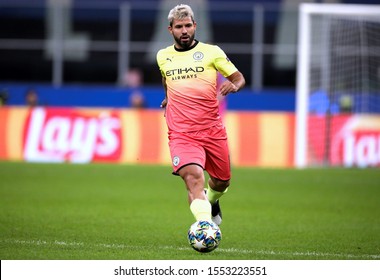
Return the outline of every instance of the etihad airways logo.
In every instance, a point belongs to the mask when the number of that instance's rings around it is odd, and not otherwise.
[[[170,77],[173,81],[175,80],[190,79],[197,78],[197,73],[205,72],[204,71],[204,67],[199,66],[197,67],[189,67],[183,68],[173,69],[166,71],[166,77]]]
[[[199,66],[197,67],[193,67],[195,68],[190,67],[175,69],[173,69],[166,71],[166,76],[168,77],[176,75],[189,74],[193,74],[197,73],[204,72],[204,67]]]

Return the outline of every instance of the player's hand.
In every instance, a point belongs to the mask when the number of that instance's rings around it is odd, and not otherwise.
[[[167,99],[165,98],[161,103],[160,107],[163,108],[165,108],[167,104]]]
[[[233,93],[238,91],[238,87],[230,81],[227,80],[223,82],[220,87],[220,93],[222,96],[226,96],[229,93]]]

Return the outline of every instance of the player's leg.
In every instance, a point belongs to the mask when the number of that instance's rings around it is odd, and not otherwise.
[[[212,206],[212,220],[219,225],[222,221],[222,213],[220,207],[219,200],[227,191],[230,184],[231,172],[228,143],[225,128],[220,126],[217,126],[210,130],[210,139],[213,140],[208,142],[206,150],[206,165],[205,170],[209,173],[210,177],[206,191],[206,195]]]
[[[216,202],[222,195],[226,193],[230,184],[230,180],[221,180],[210,176],[209,180],[208,181],[207,192],[207,196],[209,200],[212,204]]]
[[[204,186],[205,180],[204,175],[203,168],[198,165],[194,164],[190,164],[181,168],[178,173],[184,181],[188,192],[188,198],[191,212],[192,212],[196,220],[204,220],[211,221],[211,205],[207,199],[204,190]]]
[[[181,176],[181,177],[185,183],[188,194],[188,198],[190,209],[196,220],[211,220],[211,206],[206,197],[204,191],[205,179],[204,175],[205,157],[205,152],[202,146],[188,134],[176,133],[172,132],[169,138],[169,146],[172,158],[173,174]]]
[[[208,181],[208,185],[206,191],[206,195],[208,200],[212,206],[212,221],[218,225],[220,225],[222,221],[222,213],[219,201],[220,198],[227,192],[229,184],[229,179],[228,181],[224,181],[214,178],[210,176],[210,178]]]

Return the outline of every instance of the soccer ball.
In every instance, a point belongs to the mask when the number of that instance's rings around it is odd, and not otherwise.
[[[188,231],[188,241],[192,248],[199,252],[205,253],[210,252],[217,248],[219,246],[222,236],[220,229],[216,224],[210,221],[198,221],[193,223]]]

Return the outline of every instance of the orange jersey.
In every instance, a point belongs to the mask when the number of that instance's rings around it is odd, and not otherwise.
[[[169,131],[186,132],[203,130],[222,122],[218,111],[217,88],[217,72],[219,71],[223,76],[228,77],[238,70],[225,54],[218,46],[202,43],[197,41],[195,45],[189,49],[184,51],[175,49],[173,45],[161,50],[157,54],[157,62],[162,75],[166,79],[167,93],[166,120]]]

